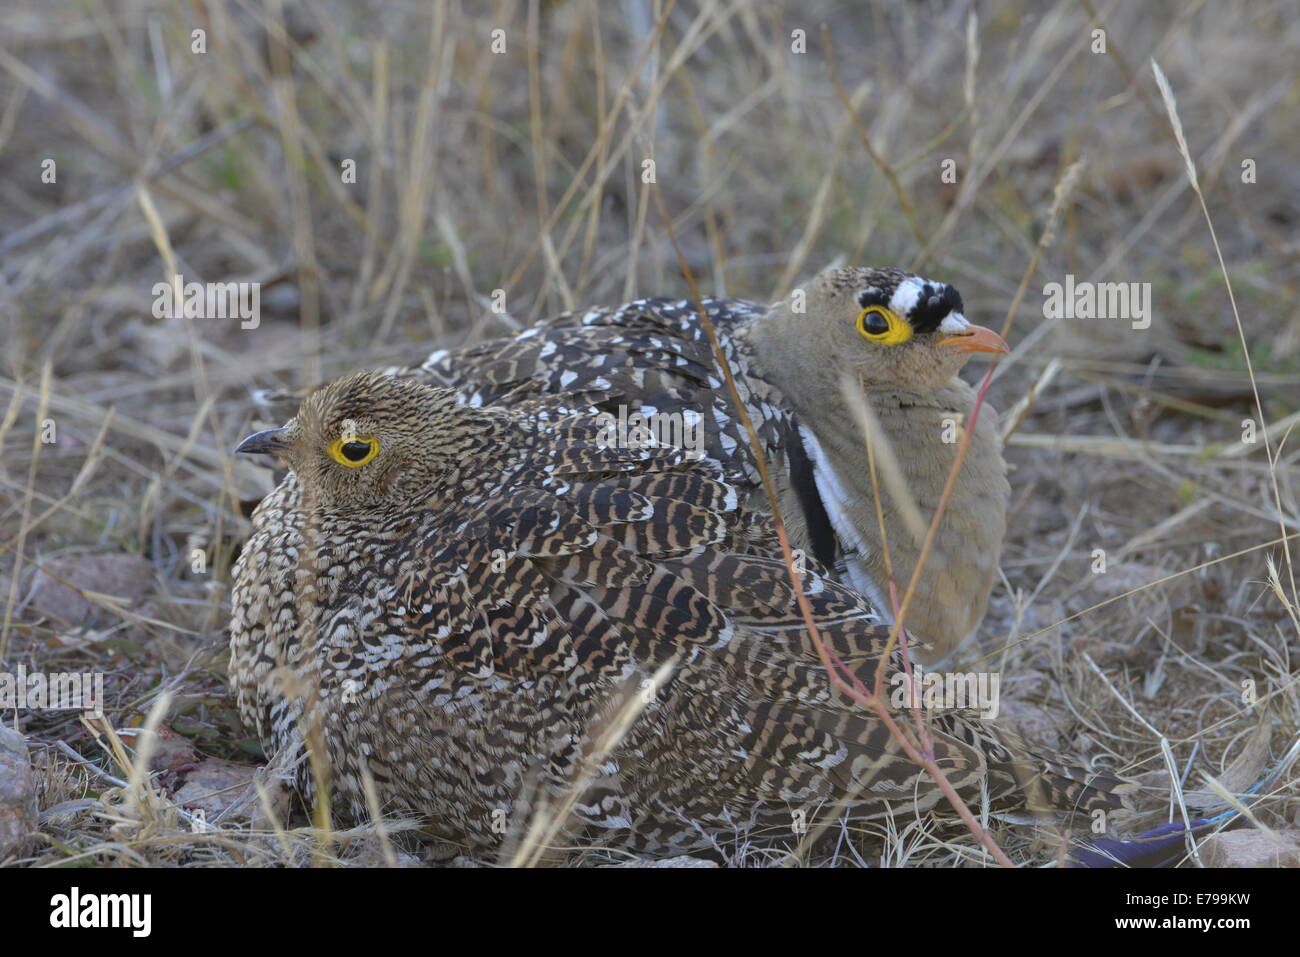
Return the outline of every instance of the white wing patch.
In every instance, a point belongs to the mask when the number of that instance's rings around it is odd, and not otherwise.
[[[883,619],[891,620],[890,607],[866,569],[862,557],[871,553],[850,517],[851,497],[837,476],[826,454],[811,431],[801,424],[798,428],[805,447],[813,459],[815,482],[837,536],[845,547],[845,551],[857,553],[858,558],[850,555],[846,563],[850,579],[854,587],[868,597]]]

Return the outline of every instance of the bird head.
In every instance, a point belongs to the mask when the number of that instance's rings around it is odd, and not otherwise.
[[[936,389],[948,382],[972,356],[980,353],[1003,354],[1009,351],[1005,341],[992,330],[970,323],[963,314],[962,298],[954,287],[895,269],[854,267],[827,269],[774,307],[764,323],[779,324],[784,343],[808,343],[819,361],[839,373],[848,372],[873,385],[917,390]]]
[[[296,415],[285,426],[252,434],[241,442],[234,451],[249,454],[271,454],[294,471],[305,490],[318,496],[325,505],[357,506],[404,500],[435,488],[476,445],[475,428],[467,410],[457,405],[453,391],[377,372],[364,372],[333,381],[306,395]]]

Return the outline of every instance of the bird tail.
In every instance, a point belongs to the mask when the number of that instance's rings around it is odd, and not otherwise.
[[[1089,770],[1081,762],[1059,753],[1047,753],[1027,747],[1012,733],[998,729],[999,748],[988,750],[990,781],[1002,785],[999,789],[1018,808],[1037,813],[1048,812],[1091,815],[1098,811],[1134,811],[1133,800],[1139,785],[1107,769]],[[989,791],[996,793],[993,785]]]

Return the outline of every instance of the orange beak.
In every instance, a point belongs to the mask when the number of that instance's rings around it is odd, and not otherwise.
[[[1007,354],[1011,350],[1001,336],[988,328],[972,325],[962,332],[939,339],[937,345],[950,346],[963,353],[978,353]]]

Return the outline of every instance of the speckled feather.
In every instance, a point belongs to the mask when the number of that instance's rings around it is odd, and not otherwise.
[[[739,299],[702,300],[766,458],[788,534],[796,547],[834,566],[838,574],[881,606],[888,591],[887,546],[898,585],[907,581],[919,556],[920,542],[885,488],[883,538],[874,508],[877,491],[868,481],[864,439],[856,416],[844,403],[842,382],[861,382],[887,443],[897,452],[911,501],[925,514],[935,509],[955,453],[949,423],[962,423],[972,408],[975,392],[954,373],[965,360],[960,352],[935,346],[942,321],[963,307],[953,287],[892,268],[842,267],[826,270],[801,288],[803,298],[765,306]],[[729,395],[693,301],[653,298],[554,317],[514,337],[433,353],[419,366],[391,368],[390,373],[454,388],[472,405],[502,400],[512,395],[593,390],[592,400],[608,411],[698,414],[704,447],[739,491],[742,515],[766,517],[771,506],[759,479],[756,457]],[[975,631],[994,588],[1009,496],[995,410],[986,403],[907,620],[914,654],[927,666],[944,658]],[[860,308],[871,303],[896,307],[916,333],[901,349],[867,344],[852,327]]]
[[[933,345],[940,321],[963,306],[957,290],[893,268],[843,267],[826,271],[805,286],[806,302],[764,306],[741,299],[702,300],[759,439],[792,543],[806,553],[815,554],[879,605],[888,591],[887,546],[901,590],[919,557],[920,541],[903,522],[888,489],[883,493],[887,539],[881,538],[861,428],[843,399],[842,380],[862,381],[877,421],[900,461],[910,497],[925,517],[936,507],[956,451],[947,423],[962,423],[974,403],[974,391],[955,374],[961,354]],[[755,455],[722,377],[693,301],[653,298],[556,317],[515,337],[434,353],[419,367],[393,371],[457,389],[471,403],[492,402],[522,388],[555,394],[576,389],[606,390],[602,409],[667,413],[699,411],[704,447],[738,489],[743,513],[769,516],[771,503],[761,485]],[[1009,497],[995,410],[986,403],[908,617],[913,651],[927,665],[943,659],[978,627],[994,586]],[[868,345],[852,328],[858,311],[866,303],[893,304],[900,295],[915,336],[906,348]]]
[[[628,303],[618,308],[560,314],[509,340],[498,340],[456,350],[435,352],[416,370],[400,370],[458,390],[470,404],[491,403],[526,385],[551,394],[601,389],[608,394],[601,407],[613,410],[622,404],[663,414],[688,410],[708,417],[703,430],[707,455],[721,464],[726,474],[755,487],[760,478],[748,438],[731,402],[693,302],[654,297]],[[702,303],[720,336],[720,343],[766,452],[778,467],[784,459],[781,452],[794,428],[792,410],[762,378],[751,373],[748,354],[730,332],[765,313],[765,306],[741,300],[708,298]]]
[[[322,739],[337,807],[365,818],[364,775],[369,775],[386,812],[415,812],[448,839],[490,849],[525,830],[541,796],[554,805],[585,769],[595,774],[562,833],[563,840],[602,841],[662,855],[707,846],[739,831],[789,842],[794,810],[805,810],[810,820],[845,807],[862,817],[931,807],[941,799],[933,782],[905,758],[882,722],[834,692],[802,628],[785,566],[773,556],[738,552],[738,499],[716,463],[672,448],[607,448],[597,439],[602,423],[582,396],[511,398],[506,405],[465,405],[454,393],[402,377],[362,373],[309,395],[291,427],[298,438],[291,475],[254,511],[254,530],[236,565],[231,628],[231,681],[241,713],[270,751],[301,749],[304,736]],[[1036,756],[965,712],[933,714],[934,755],[958,790],[972,801],[984,790],[995,804],[1086,810],[1119,805],[1123,788],[1110,776],[1089,774],[1065,758]],[[827,644],[869,678],[886,635],[874,610],[854,592],[823,576],[814,562],[803,584]],[[612,755],[589,768],[593,737],[623,700],[671,658],[677,666]],[[357,419],[392,451],[356,472],[332,467],[316,445]]]

